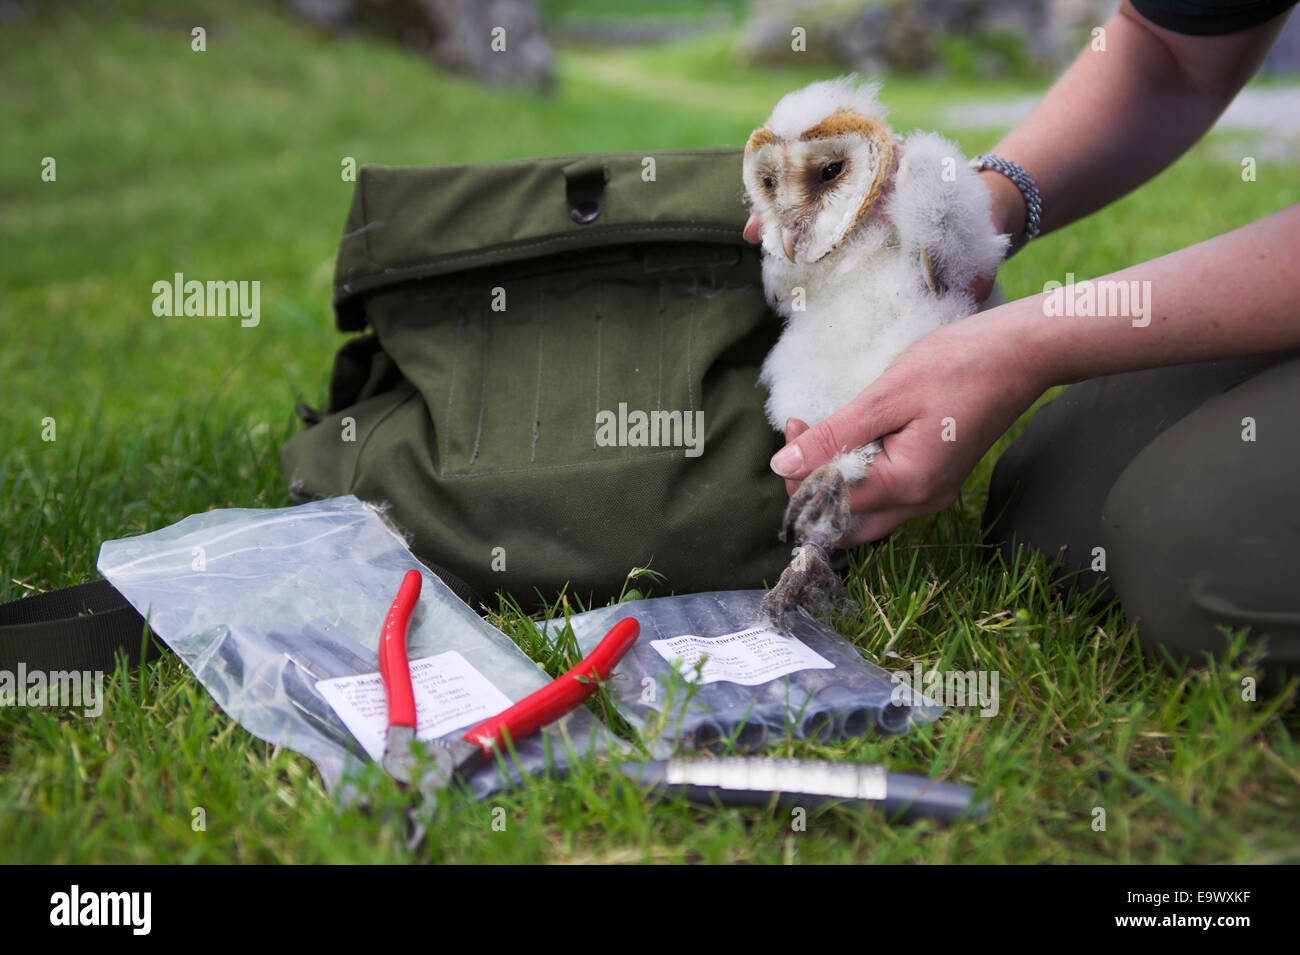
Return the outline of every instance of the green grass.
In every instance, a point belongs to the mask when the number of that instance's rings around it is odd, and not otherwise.
[[[337,336],[329,312],[332,259],[352,189],[339,175],[342,158],[389,163],[476,161],[584,150],[655,149],[742,142],[781,94],[815,77],[810,71],[756,72],[733,63],[730,34],[632,50],[571,50],[561,58],[559,95],[481,89],[378,42],[315,35],[254,4],[72,8],[7,25],[0,38],[4,90],[0,150],[3,414],[0,418],[0,597],[91,579],[100,542],[160,527],[207,507],[287,505],[277,459],[296,400],[321,401]],[[875,814],[836,809],[814,814],[798,834],[785,814],[653,804],[604,765],[583,765],[569,781],[540,780],[487,806],[450,798],[427,844],[414,855],[403,843],[403,796],[376,771],[366,778],[367,808],[337,807],[306,759],[255,740],[230,721],[175,658],[115,675],[102,719],[51,709],[0,708],[0,862],[538,861],[1149,862],[1298,861],[1294,688],[1243,703],[1238,676],[1252,671],[1248,653],[1205,666],[1171,669],[1144,655],[1121,612],[1051,591],[1052,567],[1040,556],[988,561],[978,545],[978,516],[998,446],[974,474],[958,505],[933,520],[916,522],[855,566],[850,585],[866,611],[842,631],[882,665],[999,669],[1003,699],[997,719],[957,710],[910,736],[825,746],[788,742],[779,753],[875,761],[973,785],[993,802],[989,820],[951,827],[890,825]],[[1261,164],[1258,183],[1241,184],[1236,160],[1207,142],[1138,194],[1018,255],[1001,277],[1011,297],[1038,291],[1046,279],[1100,274],[1236,227],[1300,198],[1299,163]],[[262,323],[153,317],[151,283],[174,272],[262,281]],[[947,82],[892,78],[884,89],[898,129],[929,126],[951,102],[1033,92],[1027,81]],[[489,617],[554,672],[560,664],[521,615],[503,604]],[[950,130],[969,152],[990,146],[998,130]],[[207,26],[208,52],[190,52],[189,29]],[[44,156],[57,159],[57,182],[40,181]],[[492,807],[506,808],[506,831],[491,829]],[[1107,831],[1092,830],[1093,807],[1107,809]],[[56,419],[57,441],[41,441],[44,418]],[[191,827],[196,806],[206,811],[206,831]]]

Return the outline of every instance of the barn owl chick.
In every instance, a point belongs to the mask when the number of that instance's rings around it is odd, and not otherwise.
[[[954,144],[934,133],[915,133],[900,141],[885,123],[886,112],[877,99],[878,86],[849,77],[814,84],[785,96],[745,146],[743,176],[748,199],[762,222],[763,283],[768,302],[785,320],[783,333],[763,364],[759,380],[768,390],[767,417],[779,432],[791,417],[813,424],[830,416],[871,384],[906,346],[936,328],[977,310],[969,289],[977,276],[993,276],[1006,251],[1009,237],[997,233],[991,224],[989,192]],[[830,600],[847,603],[843,585],[829,565],[828,553],[854,526],[849,507],[849,486],[867,478],[874,456],[884,450],[880,440],[841,453],[806,477],[787,507],[780,538],[796,544],[791,563],[763,603],[763,612],[773,627],[788,633],[787,618],[801,604],[820,611]]]

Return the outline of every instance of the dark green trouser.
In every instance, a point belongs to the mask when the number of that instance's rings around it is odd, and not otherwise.
[[[1000,458],[992,478],[985,520],[987,541],[1008,546],[1012,538],[1054,555],[1061,550],[1078,586],[1106,583],[1137,625],[1141,642],[1193,657],[1226,644],[1220,627],[1245,628],[1265,640],[1267,660],[1293,670],[1300,659],[1300,352],[1135,372],[1077,384],[1039,410],[1022,436]],[[1105,575],[1090,570],[1103,554]]]

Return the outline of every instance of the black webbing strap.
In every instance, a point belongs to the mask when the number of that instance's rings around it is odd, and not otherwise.
[[[163,646],[150,629],[147,639],[145,619],[104,579],[34,595],[0,605],[0,670],[16,671],[20,662],[29,670],[114,670],[118,652],[123,650],[132,666],[144,660],[161,656]]]

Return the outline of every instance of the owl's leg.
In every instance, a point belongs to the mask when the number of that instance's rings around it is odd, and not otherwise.
[[[875,454],[883,448],[878,441],[837,457],[808,475],[792,497],[785,512],[780,540],[793,540],[796,545],[792,559],[774,588],[763,598],[761,610],[769,625],[780,632],[789,633],[789,615],[802,605],[815,614],[838,608],[851,612],[856,609],[829,563],[828,552],[853,528],[854,520],[850,511],[849,488],[868,475]]]
[[[784,570],[776,586],[762,597],[760,611],[767,626],[774,631],[789,635],[791,618],[802,605],[816,616],[837,609],[850,613],[857,607],[848,596],[843,584],[829,564],[828,553],[817,544],[808,543],[795,547],[790,564]]]
[[[813,542],[828,550],[853,528],[853,519],[850,511],[849,488],[867,477],[876,454],[884,449],[878,440],[867,445],[839,455],[807,476],[791,498],[785,512],[780,538],[784,542],[792,539],[797,544]]]

